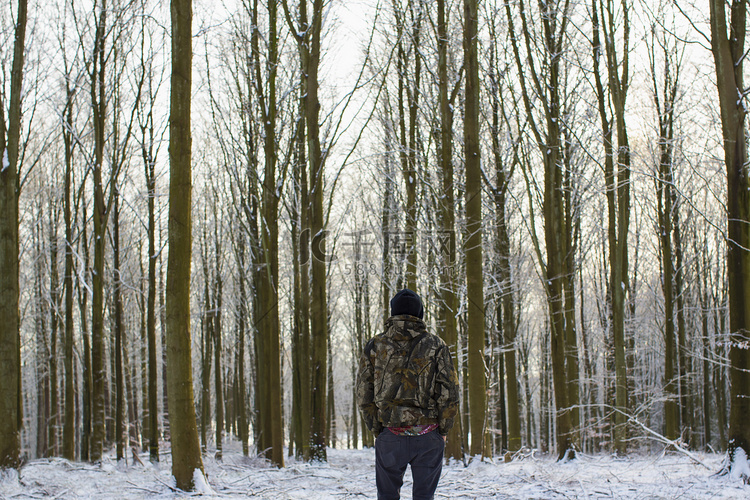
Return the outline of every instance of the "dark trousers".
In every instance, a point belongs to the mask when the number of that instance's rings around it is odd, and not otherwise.
[[[436,430],[420,436],[400,436],[394,434],[386,428],[377,437],[375,446],[376,450],[376,482],[379,500],[395,500],[400,498],[400,489],[403,483],[403,478],[407,465],[411,464],[413,481],[413,500],[432,500],[441,474],[445,443]]]

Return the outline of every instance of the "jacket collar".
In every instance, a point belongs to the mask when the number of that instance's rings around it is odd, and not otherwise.
[[[426,331],[426,326],[423,320],[415,316],[407,315],[399,315],[395,316],[392,316],[385,321],[385,333],[395,339],[393,340],[408,340],[417,336]]]

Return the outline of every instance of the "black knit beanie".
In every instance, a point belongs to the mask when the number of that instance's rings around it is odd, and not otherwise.
[[[424,314],[423,304],[418,294],[409,289],[403,289],[396,294],[390,301],[391,311],[391,316],[394,316],[406,314],[422,319]]]

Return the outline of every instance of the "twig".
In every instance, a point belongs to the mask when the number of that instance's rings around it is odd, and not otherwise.
[[[183,491],[169,484],[161,479],[157,477],[155,477],[156,481],[167,487],[174,492],[180,492]]]
[[[125,481],[129,484],[135,489],[136,489],[148,492],[154,495],[158,495],[160,492],[156,490],[151,489],[136,485],[136,484],[130,481]]]

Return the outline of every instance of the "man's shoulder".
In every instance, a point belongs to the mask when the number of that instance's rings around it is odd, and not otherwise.
[[[426,340],[429,340],[430,343],[438,348],[447,347],[447,345],[445,341],[438,335],[432,332],[428,332],[427,337],[426,335]]]

